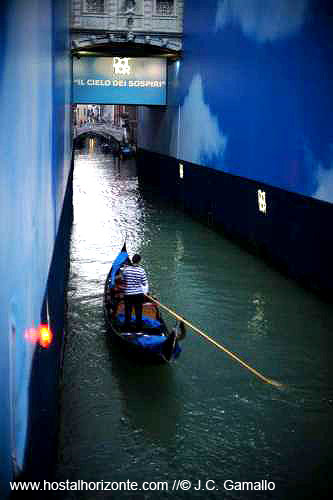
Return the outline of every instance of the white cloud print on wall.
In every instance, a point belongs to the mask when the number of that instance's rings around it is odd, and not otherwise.
[[[331,160],[331,169],[323,168],[320,162],[317,166],[317,182],[318,184],[317,189],[313,196],[314,197],[321,200],[326,201],[333,203],[333,160]],[[332,152],[333,150],[333,144],[332,146]]]
[[[333,203],[333,144],[330,145],[331,157],[330,162],[324,167],[322,161],[318,160],[312,150],[308,145],[304,144],[304,153],[305,167],[307,172],[311,173],[311,177],[313,182],[316,186],[315,190],[311,194],[312,197],[318,199],[332,203]]]
[[[298,32],[304,23],[307,13],[309,0],[218,0],[215,30],[221,30],[226,26],[230,24],[238,24],[245,35],[259,42],[270,42],[290,36]]]
[[[313,196],[318,199],[332,203],[333,203],[333,169],[328,170],[320,167],[318,173],[317,179],[319,184],[317,190]]]
[[[201,75],[198,74],[193,77],[188,93],[180,110],[180,123],[179,146],[178,157],[186,161],[198,164],[204,164],[215,156],[223,155],[227,144],[227,137],[222,134],[219,128],[217,117],[213,115],[209,107],[204,101],[204,95]],[[172,142],[174,145],[176,139],[174,136]]]

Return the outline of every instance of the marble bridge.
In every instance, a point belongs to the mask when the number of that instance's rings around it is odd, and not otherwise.
[[[123,137],[124,131],[123,127],[117,127],[110,123],[86,123],[85,125],[79,126],[74,127],[74,139],[84,136],[94,135],[98,135],[104,137],[107,141],[114,140],[120,142]]]

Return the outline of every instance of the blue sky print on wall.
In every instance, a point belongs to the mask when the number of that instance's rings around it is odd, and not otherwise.
[[[164,143],[161,151],[184,160],[262,182],[291,191],[333,202],[333,89],[331,84],[333,77],[333,6],[326,0],[211,0],[203,2],[187,0],[185,4],[184,31],[184,55],[177,76],[177,102],[170,103],[168,123],[171,127],[169,147]]]
[[[273,41],[295,34],[303,25],[307,12],[309,0],[224,0],[218,0],[216,19],[215,26],[216,30],[222,29],[229,24],[241,27],[243,34],[260,42]]]

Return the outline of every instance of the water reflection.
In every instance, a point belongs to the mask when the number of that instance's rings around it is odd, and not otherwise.
[[[95,152],[96,144],[96,139],[94,138],[89,138],[88,141],[88,154],[91,155]]]
[[[129,428],[129,432],[136,430],[142,430],[148,440],[152,443],[160,445],[170,445],[176,436],[178,420],[183,410],[182,400],[178,397],[177,384],[174,371],[170,365],[156,365],[150,366],[142,363],[133,356],[126,355],[121,348],[112,342],[112,338],[107,338],[108,347],[110,351],[110,359],[111,371],[120,393],[122,409],[122,420]]]
[[[129,251],[134,253],[139,250],[143,243],[143,212],[144,208],[140,202],[140,194],[138,190],[138,182],[135,173],[135,164],[128,162],[122,164],[120,172],[114,168],[114,163],[111,158],[101,166],[100,161],[100,155],[94,153],[95,144],[90,154],[77,156],[74,174],[74,222],[72,244],[72,248],[74,256],[73,265],[76,273],[87,280],[99,280],[107,274],[110,263],[121,248],[126,237],[129,243]]]
[[[268,325],[269,325],[268,321],[265,317],[265,300],[263,296],[257,291],[253,296],[251,303],[254,309],[253,315],[248,322],[248,329],[249,333],[253,336],[264,336],[268,334]]]

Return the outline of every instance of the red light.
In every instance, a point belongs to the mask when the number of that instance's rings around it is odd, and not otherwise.
[[[33,328],[30,328],[26,330],[24,335],[26,340],[30,342],[31,343],[35,343],[38,341],[39,337],[39,333],[37,329]]]
[[[25,331],[24,336],[27,341],[31,343],[35,344],[38,342],[44,348],[48,348],[51,344],[53,339],[53,335],[47,324],[40,324],[37,328],[33,328],[33,327],[26,330]]]
[[[47,348],[51,345],[53,337],[53,335],[51,331],[47,325],[40,324],[38,328],[39,338],[39,343],[43,348]]]

